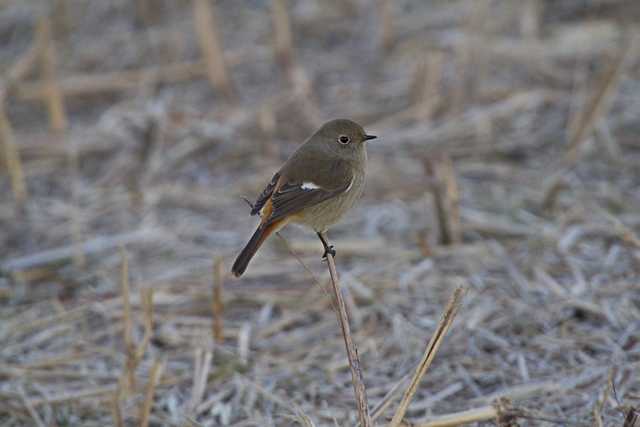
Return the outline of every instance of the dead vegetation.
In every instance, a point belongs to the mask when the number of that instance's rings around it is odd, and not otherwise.
[[[250,2],[191,0],[58,0],[51,2],[6,1],[0,8],[0,289],[0,425],[318,426],[357,425],[358,415],[344,343],[336,323],[327,272],[316,237],[292,227],[266,245],[241,281],[226,276],[227,266],[254,226],[242,197],[253,197],[296,144],[324,120],[344,116],[360,121],[379,138],[369,151],[370,167],[366,194],[359,206],[329,237],[338,249],[337,266],[374,425],[445,426],[460,424],[599,426],[637,425],[640,402],[640,167],[640,9],[634,0],[331,1],[283,0]],[[452,326],[445,337],[455,305],[444,308],[459,285],[468,290]]]

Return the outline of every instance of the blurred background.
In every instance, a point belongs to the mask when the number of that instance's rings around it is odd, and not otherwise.
[[[372,408],[381,426],[391,415],[455,286],[468,287],[464,305],[406,415],[418,427],[439,416],[492,405],[500,399],[502,415],[516,416],[520,425],[618,426],[639,402],[640,254],[640,2],[629,0],[371,0],[180,0],[0,1],[0,401],[0,423],[4,426],[204,425],[213,426],[354,425],[357,420],[348,364],[326,286],[328,278],[320,244],[312,233],[290,226],[263,247],[241,280],[228,276],[229,266],[256,226],[243,197],[253,201],[289,154],[325,121],[339,117],[354,119],[379,138],[370,144],[367,189],[359,205],[328,235],[337,249],[337,261]]]

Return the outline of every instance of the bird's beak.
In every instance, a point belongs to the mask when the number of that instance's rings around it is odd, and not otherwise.
[[[377,136],[373,135],[365,135],[365,141],[372,140],[377,138]]]

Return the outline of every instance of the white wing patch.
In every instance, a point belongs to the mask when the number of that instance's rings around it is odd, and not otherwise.
[[[310,181],[306,181],[308,182],[303,182],[301,186],[301,189],[306,190],[311,190],[320,189],[321,187]]]
[[[301,184],[300,188],[303,190],[312,190],[321,189],[323,188],[314,183],[310,181],[306,181]],[[353,177],[349,185],[344,192],[348,192],[352,187],[355,180]]]
[[[346,192],[344,193],[349,192],[349,191],[352,187],[355,180],[355,178],[352,178],[352,179],[349,185],[345,191]]]

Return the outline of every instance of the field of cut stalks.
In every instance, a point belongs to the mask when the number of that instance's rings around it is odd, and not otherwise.
[[[640,3],[636,0],[134,0],[4,0],[0,8],[0,426],[356,426],[359,418],[343,337],[337,323],[323,248],[313,232],[292,226],[267,241],[241,279],[231,277],[229,267],[257,224],[243,198],[254,200],[288,155],[323,122],[340,117],[355,119],[380,138],[370,143],[367,188],[357,207],[329,233],[364,380],[373,426],[429,427],[456,425],[543,426],[640,426],[640,128]],[[463,297],[447,332],[435,335],[456,288]],[[409,387],[418,366],[429,367],[414,389]],[[440,338],[430,354],[427,345],[434,335]]]

